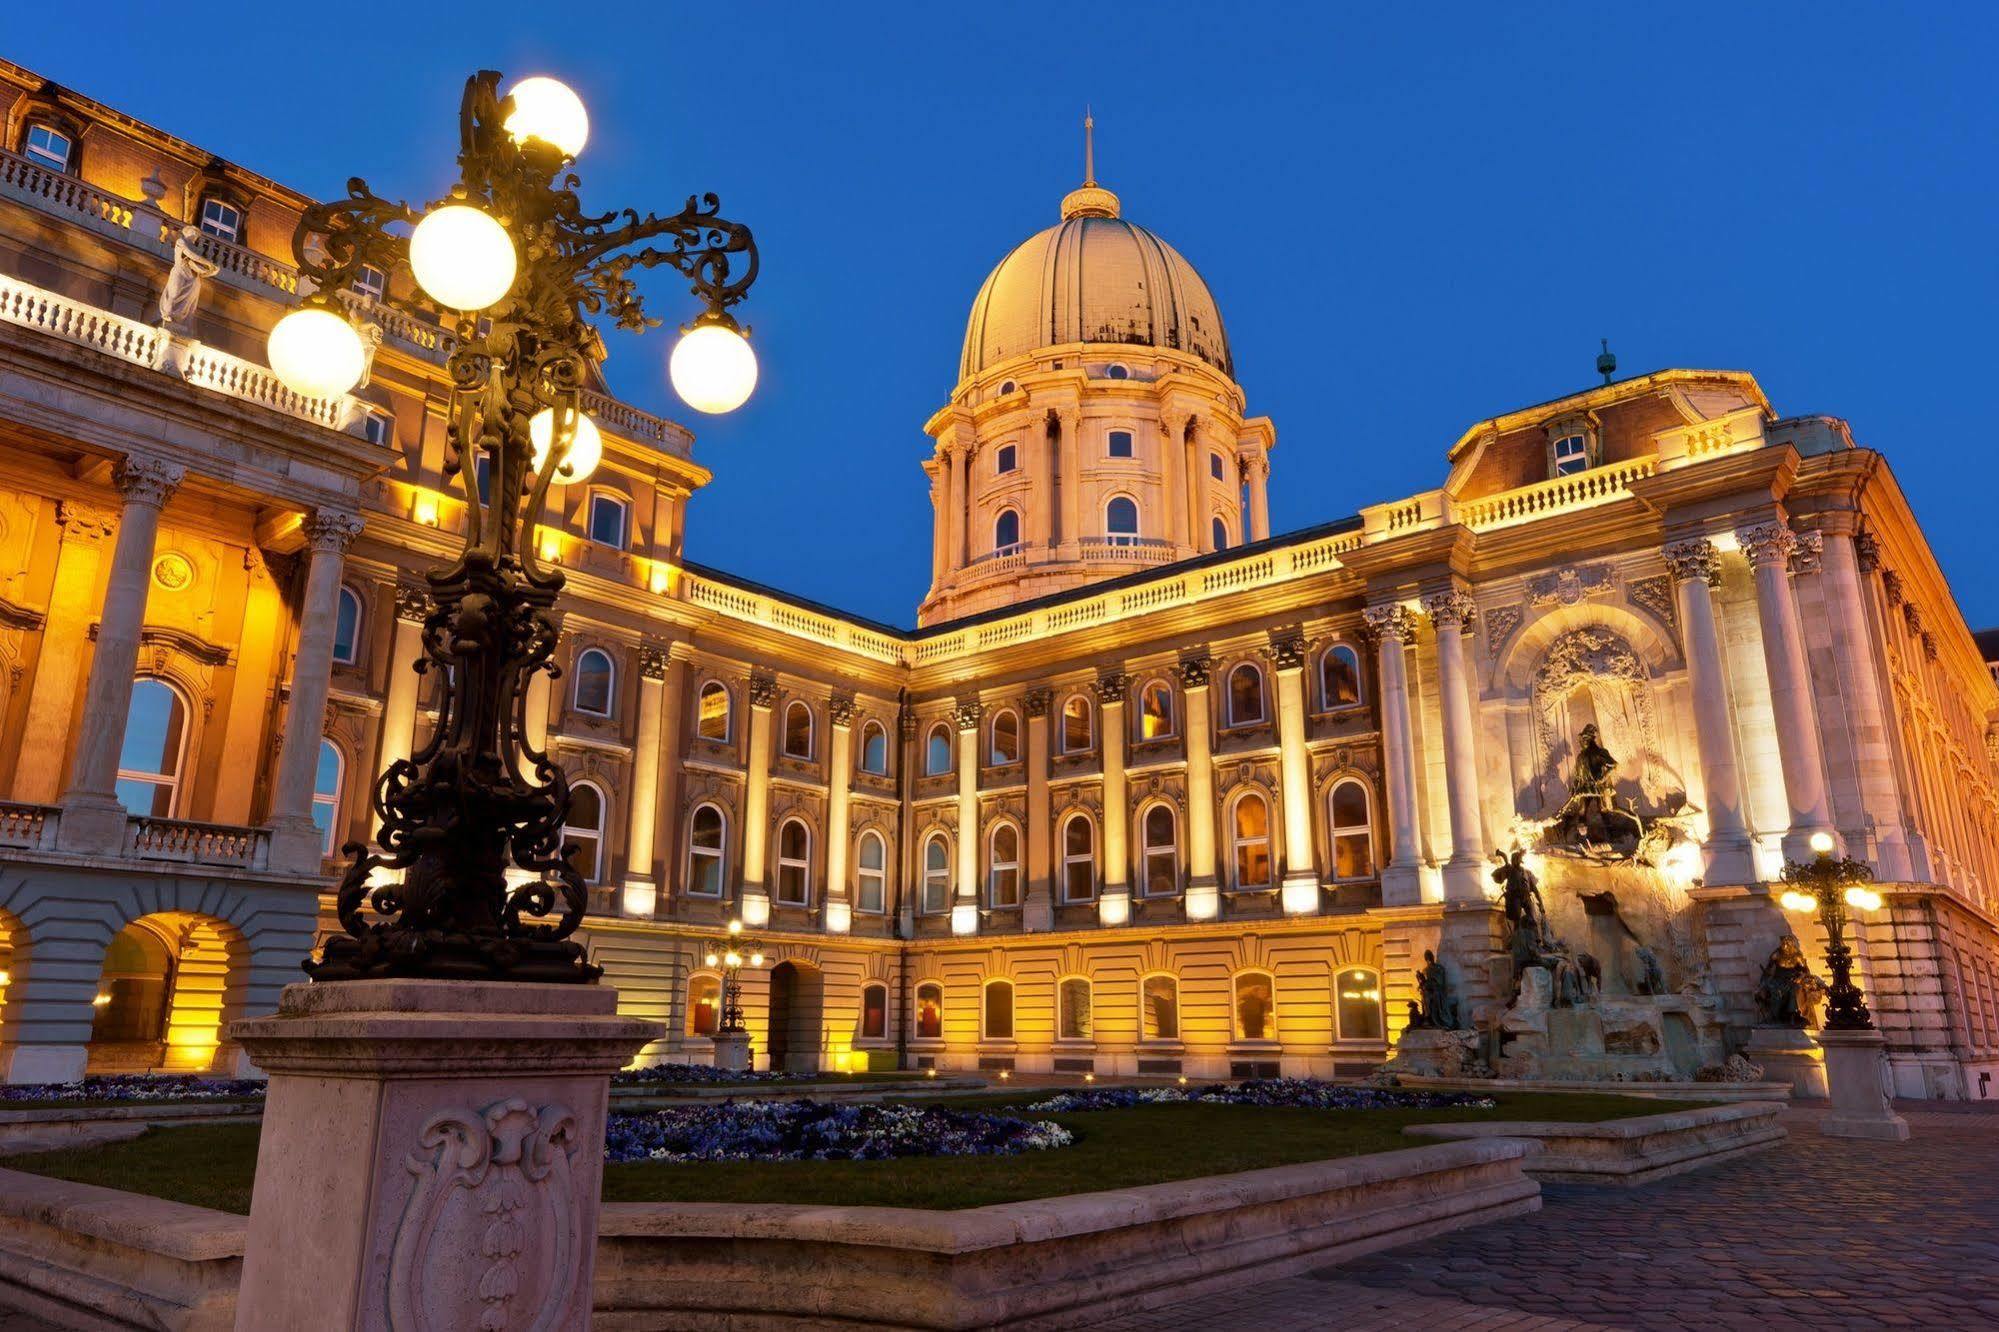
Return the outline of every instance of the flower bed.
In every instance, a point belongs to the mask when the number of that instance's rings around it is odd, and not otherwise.
[[[1026,1106],[1031,1112],[1054,1113],[1120,1109],[1149,1105],[1197,1103],[1340,1110],[1372,1110],[1466,1108],[1490,1109],[1498,1103],[1491,1097],[1453,1093],[1388,1091],[1376,1088],[1329,1083],[1311,1078],[1250,1079],[1236,1084],[1217,1084],[1196,1088],[1112,1088],[1059,1093]]]
[[[779,1071],[732,1071],[705,1065],[681,1063],[663,1063],[640,1068],[620,1070],[611,1079],[613,1086],[625,1086],[655,1084],[672,1085],[720,1085],[776,1082],[799,1076]]]
[[[137,1103],[262,1099],[267,1084],[256,1079],[213,1079],[190,1075],[125,1074],[87,1077],[77,1082],[0,1085],[0,1103],[86,1102]]]
[[[612,1116],[607,1127],[605,1161],[614,1164],[647,1160],[672,1163],[734,1161],[878,1160],[909,1157],[1010,1155],[1069,1146],[1074,1137],[1058,1124],[990,1114],[901,1105],[830,1104],[807,1100],[791,1102],[745,1101]]]

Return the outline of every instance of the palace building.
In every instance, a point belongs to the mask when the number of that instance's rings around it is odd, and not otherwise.
[[[1579,920],[1581,894],[1610,889],[1677,991],[1747,1040],[1761,966],[1788,931],[1817,959],[1816,927],[1777,902],[1778,870],[1823,831],[1873,867],[1884,906],[1860,921],[1859,968],[1900,1095],[1978,1099],[1999,1072],[1999,690],[1886,461],[1832,416],[1784,416],[1747,372],[1667,369],[1500,411],[1435,442],[1436,488],[1272,535],[1265,497],[1278,437],[1240,387],[1219,303],[1190,262],[1087,175],[1046,229],[1010,249],[973,298],[956,378],[929,423],[933,578],[912,630],[870,622],[694,563],[682,553],[709,475],[686,428],[593,392],[606,455],[588,485],[556,486],[538,548],[567,571],[559,675],[530,694],[530,726],[573,781],[570,840],[594,895],[586,942],[627,1011],[668,1024],[647,1060],[708,1060],[721,980],[705,956],[738,918],[769,963],[745,974],[745,1010],[760,1067],[1060,1070],[1108,1074],[1363,1073],[1388,1056],[1433,951],[1470,1013],[1496,1004],[1493,851],[1532,849],[1556,920]],[[297,397],[265,368],[264,333],[299,297],[289,244],[305,197],[91,99],[0,61],[0,1069],[14,1082],[129,1069],[237,1069],[226,1022],[268,1010],[326,932],[340,844],[370,838],[373,775],[421,741],[434,715],[419,656],[423,571],[460,540],[462,482],[443,475],[448,332],[374,302],[407,273],[375,273],[347,299],[375,345],[365,384],[338,403]],[[1648,830],[1641,853],[1552,845],[1583,725],[1615,756],[1615,802]]]

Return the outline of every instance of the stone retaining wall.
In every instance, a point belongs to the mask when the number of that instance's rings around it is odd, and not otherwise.
[[[1524,1164],[1525,1172],[1537,1180],[1633,1186],[1772,1147],[1788,1136],[1776,1118],[1786,1108],[1781,1102],[1748,1102],[1595,1123],[1527,1122],[1453,1123],[1406,1126],[1407,1136],[1450,1141],[1523,1140],[1538,1145],[1539,1151]]]
[[[1792,1087],[1788,1081],[1732,1082],[1601,1081],[1503,1078],[1449,1078],[1406,1073],[1397,1075],[1396,1086],[1410,1090],[1469,1092],[1486,1095],[1525,1092],[1594,1093],[1638,1098],[1713,1102],[1784,1101],[1792,1097]]]

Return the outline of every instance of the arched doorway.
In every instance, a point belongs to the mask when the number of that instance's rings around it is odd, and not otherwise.
[[[773,1071],[808,1074],[819,1072],[823,1025],[823,974],[816,968],[790,961],[778,964],[770,973],[770,1000],[767,1035],[770,1067]]]
[[[181,912],[160,912],[141,917],[122,928],[107,947],[95,996],[87,1068],[90,1074],[209,1071],[215,1064],[232,982],[232,930],[209,918]]]

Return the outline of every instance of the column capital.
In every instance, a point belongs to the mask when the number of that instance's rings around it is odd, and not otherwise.
[[[984,709],[983,704],[976,698],[958,699],[952,711],[953,720],[960,731],[976,730],[983,715]]]
[[[364,522],[357,514],[334,510],[316,509],[303,518],[301,529],[311,550],[316,554],[343,555],[364,528]]]
[[[918,732],[919,724],[919,719],[914,712],[906,706],[898,713],[897,726],[900,737],[905,741],[914,739]]]
[[[659,640],[647,639],[642,642],[638,654],[639,669],[642,679],[664,681],[671,661],[670,645]]]
[[[752,671],[748,677],[747,692],[752,707],[768,709],[774,705],[777,686],[774,674],[760,671]]]
[[[1364,624],[1371,635],[1377,638],[1391,635],[1405,645],[1414,644],[1418,629],[1417,616],[1400,602],[1366,607],[1363,613]]]
[[[1470,593],[1460,588],[1451,588],[1422,597],[1422,605],[1437,630],[1443,632],[1455,629],[1463,633],[1470,632],[1477,613],[1476,602]]]
[[[1104,672],[1093,682],[1092,688],[1100,708],[1123,704],[1130,679],[1129,675],[1120,671],[1113,670]]]
[[[1274,669],[1281,672],[1302,669],[1306,656],[1306,642],[1302,632],[1290,631],[1271,635],[1269,642],[1269,649]]]
[[[1790,571],[1795,574],[1815,574],[1820,572],[1825,537],[1821,532],[1808,530],[1795,533],[1795,548],[1790,559]]]
[[[1684,582],[1698,579],[1714,587],[1720,582],[1720,555],[1712,541],[1702,537],[1672,542],[1664,547],[1663,555],[1670,574],[1678,581]]]
[[[117,529],[118,515],[113,511],[78,501],[63,499],[57,505],[57,521],[62,530],[62,540],[66,542],[95,542],[112,536]]]
[[[136,455],[129,455],[119,461],[114,471],[114,484],[128,504],[142,504],[157,508],[163,506],[184,479],[185,469],[178,464],[162,459]]]
[[[1796,534],[1783,522],[1773,520],[1748,525],[1738,529],[1736,535],[1740,547],[1752,566],[1759,568],[1765,565],[1787,563],[1798,545]]]
[[[1052,702],[1053,690],[1045,686],[1036,686],[1028,689],[1024,694],[1023,701],[1026,717],[1032,718],[1046,717]]]
[[[399,620],[412,621],[420,623],[427,619],[433,605],[429,590],[424,586],[411,582],[400,582],[395,586],[394,599],[396,616]]]
[[[1206,652],[1181,657],[1174,669],[1184,689],[1189,690],[1208,687],[1213,662]]]
[[[851,692],[835,691],[830,696],[828,706],[828,715],[831,725],[842,728],[850,726],[856,711],[856,698]]]
[[[1871,530],[1859,530],[1853,537],[1857,564],[1862,573],[1871,573],[1881,566],[1881,545],[1878,537]]]

